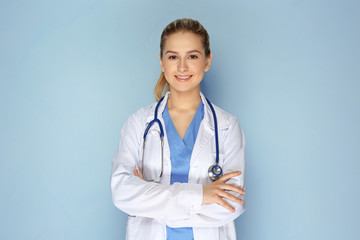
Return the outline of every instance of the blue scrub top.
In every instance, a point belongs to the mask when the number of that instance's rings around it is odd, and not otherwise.
[[[192,121],[186,131],[184,138],[182,140],[178,133],[172,121],[168,111],[167,104],[162,114],[164,120],[169,146],[170,150],[171,168],[171,184],[176,183],[174,182],[187,183],[188,181],[188,175],[190,167],[190,161],[192,152],[200,125],[204,115],[204,106],[201,101]],[[193,234],[193,230],[191,227],[181,228],[171,228],[166,225],[167,235],[167,240],[190,240],[194,239]]]

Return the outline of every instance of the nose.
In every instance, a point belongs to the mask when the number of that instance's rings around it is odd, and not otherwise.
[[[186,72],[188,69],[188,65],[186,59],[180,59],[178,62],[178,71],[181,72]]]

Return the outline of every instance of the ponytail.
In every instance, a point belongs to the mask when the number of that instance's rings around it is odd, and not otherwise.
[[[161,74],[158,80],[154,90],[155,97],[156,101],[158,101],[163,97],[164,93],[165,92],[169,91],[169,84],[167,82],[163,72],[161,72]]]

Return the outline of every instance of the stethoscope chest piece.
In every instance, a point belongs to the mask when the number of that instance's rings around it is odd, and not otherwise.
[[[223,174],[222,168],[219,165],[215,164],[216,165],[211,165],[208,170],[208,173],[211,180],[215,181],[219,179]]]

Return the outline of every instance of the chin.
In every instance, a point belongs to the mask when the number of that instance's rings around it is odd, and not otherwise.
[[[192,86],[173,86],[173,88],[170,84],[170,91],[182,93],[190,92],[189,93],[196,91],[200,91],[200,85]]]

